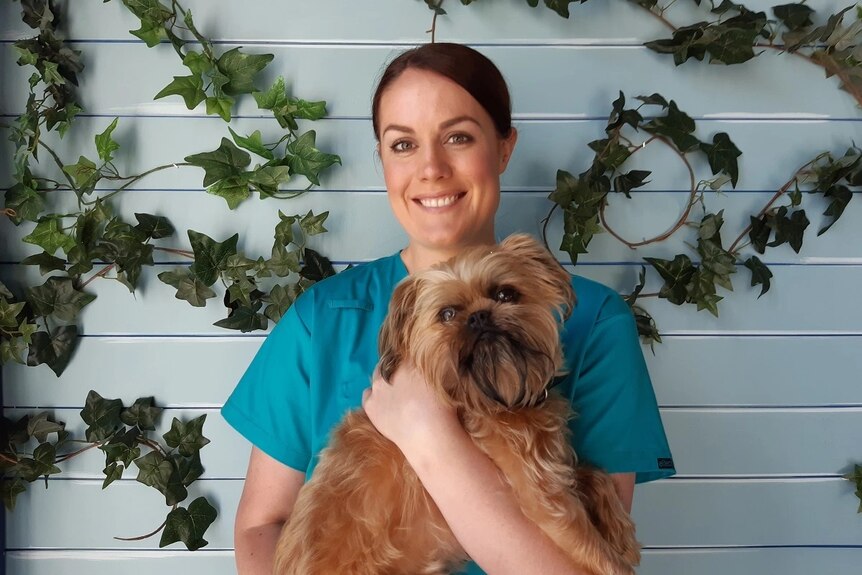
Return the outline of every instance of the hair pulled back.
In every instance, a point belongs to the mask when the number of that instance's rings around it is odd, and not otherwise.
[[[485,110],[491,118],[498,134],[503,139],[511,134],[511,105],[509,92],[504,78],[494,63],[476,50],[460,44],[448,43],[430,43],[403,52],[388,65],[377,86],[372,103],[372,120],[375,137],[379,140],[379,107],[383,93],[405,70],[412,69],[424,70],[436,73],[453,81],[467,91]]]

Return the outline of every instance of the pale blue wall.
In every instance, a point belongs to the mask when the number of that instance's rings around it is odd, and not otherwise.
[[[840,478],[853,460],[861,460],[862,414],[862,307],[857,304],[862,278],[862,202],[857,197],[839,223],[823,238],[808,237],[801,255],[784,246],[766,253],[775,276],[772,291],[758,301],[743,271],[719,318],[649,300],[666,340],[647,358],[680,475],[636,488],[634,513],[644,547],[643,575],[779,573],[790,575],[857,572],[862,559],[862,522],[851,485]],[[697,119],[701,140],[726,130],[743,152],[738,190],[706,199],[711,210],[725,209],[726,230],[739,230],[799,166],[822,150],[842,154],[852,139],[862,143],[859,109],[820,70],[797,59],[769,53],[744,66],[726,67],[692,63],[679,68],[639,44],[666,34],[657,21],[622,0],[573,4],[571,21],[518,0],[483,1],[466,8],[451,0],[438,24],[438,39],[472,43],[499,64],[511,85],[520,143],[506,176],[498,230],[538,232],[558,167],[580,173],[592,157],[584,143],[602,136],[611,101],[621,89],[630,97],[659,91]],[[7,518],[7,566],[13,574],[202,573],[232,573],[232,516],[240,491],[249,447],[221,421],[217,410],[261,342],[262,334],[239,335],[210,326],[221,316],[215,304],[201,311],[173,299],[173,290],[154,279],[157,272],[186,262],[161,257],[135,299],[114,281],[91,284],[99,297],[82,316],[84,336],[69,369],[59,381],[46,369],[4,368],[5,410],[53,407],[75,432],[83,427],[77,414],[90,387],[126,401],[153,394],[171,417],[210,414],[204,432],[213,442],[201,452],[207,472],[194,491],[216,500],[221,516],[206,535],[211,545],[195,553],[157,549],[157,539],[133,543],[114,541],[113,535],[137,535],[160,523],[166,511],[158,494],[128,478],[101,492],[102,455],[93,452],[70,462],[48,490],[36,483]],[[342,155],[344,165],[327,172],[320,189],[289,203],[250,200],[231,214],[221,199],[203,193],[198,169],[169,170],[149,177],[122,198],[121,212],[166,213],[182,233],[190,227],[219,239],[239,231],[248,254],[268,253],[277,211],[330,210],[329,233],[314,244],[340,265],[372,259],[401,247],[404,238],[389,214],[367,112],[372,86],[385,61],[405,46],[425,41],[432,15],[419,0],[188,1],[200,29],[227,48],[237,45],[277,55],[265,74],[267,82],[282,73],[299,97],[328,100],[330,117],[317,125],[319,147]],[[183,69],[168,45],[151,51],[125,31],[138,26],[119,3],[70,2],[68,35],[84,53],[81,98],[87,110],[60,149],[72,159],[117,115],[120,169],[133,172],[215,148],[227,131],[223,121],[185,110],[178,97],[152,102],[150,97]],[[630,201],[613,198],[609,215],[632,238],[656,235],[673,222],[686,198],[686,175],[667,151],[649,149],[641,155],[643,164],[656,170],[649,184]],[[634,287],[642,255],[667,257],[684,250],[684,236],[642,252],[632,252],[606,235],[597,238],[576,271],[627,292]],[[18,68],[9,42],[27,33],[17,17],[18,3],[0,3],[0,105],[7,121],[23,108],[26,73]],[[21,278],[21,230],[1,222],[0,278]],[[277,137],[279,127],[245,98],[233,129]],[[843,6],[836,0],[809,2],[818,11]],[[9,185],[8,163],[0,164],[0,188]],[[682,1],[675,20],[692,22]],[[814,230],[823,208],[808,209]],[[8,159],[10,147],[3,137],[0,156]],[[765,8],[776,2],[756,1],[750,7]]]

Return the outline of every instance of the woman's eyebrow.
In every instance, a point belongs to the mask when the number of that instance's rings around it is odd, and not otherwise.
[[[470,122],[480,126],[479,122],[471,116],[467,115],[462,115],[450,119],[440,123],[439,129],[445,129],[461,122]],[[395,124],[389,124],[383,131],[381,135],[385,135],[388,131],[392,130],[410,134],[416,133],[412,128],[406,126]]]

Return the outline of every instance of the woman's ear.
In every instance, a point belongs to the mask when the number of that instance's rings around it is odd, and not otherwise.
[[[506,169],[510,159],[513,153],[518,136],[517,128],[512,127],[509,135],[505,138],[500,139],[500,157],[499,174],[502,174]]]
[[[383,323],[379,336],[379,367],[382,378],[388,382],[390,377],[407,355],[408,343],[414,320],[414,310],[419,281],[411,277],[409,277],[397,285],[390,301],[388,313]]]

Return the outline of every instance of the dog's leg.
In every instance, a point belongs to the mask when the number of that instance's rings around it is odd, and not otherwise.
[[[461,550],[447,526],[398,448],[379,434],[362,411],[353,413],[333,432],[330,447],[325,450],[310,482],[302,488],[290,519],[281,536],[276,555],[275,574],[280,575],[332,575],[342,573],[354,575],[395,575],[424,573],[440,556],[437,551],[442,547],[447,549],[451,558],[453,550]]]
[[[623,559],[631,565],[636,566],[640,561],[640,546],[635,537],[635,526],[630,516],[623,507],[616,490],[615,484],[608,474],[597,469],[586,466],[577,466],[577,479],[578,491],[594,525],[602,536]]]

